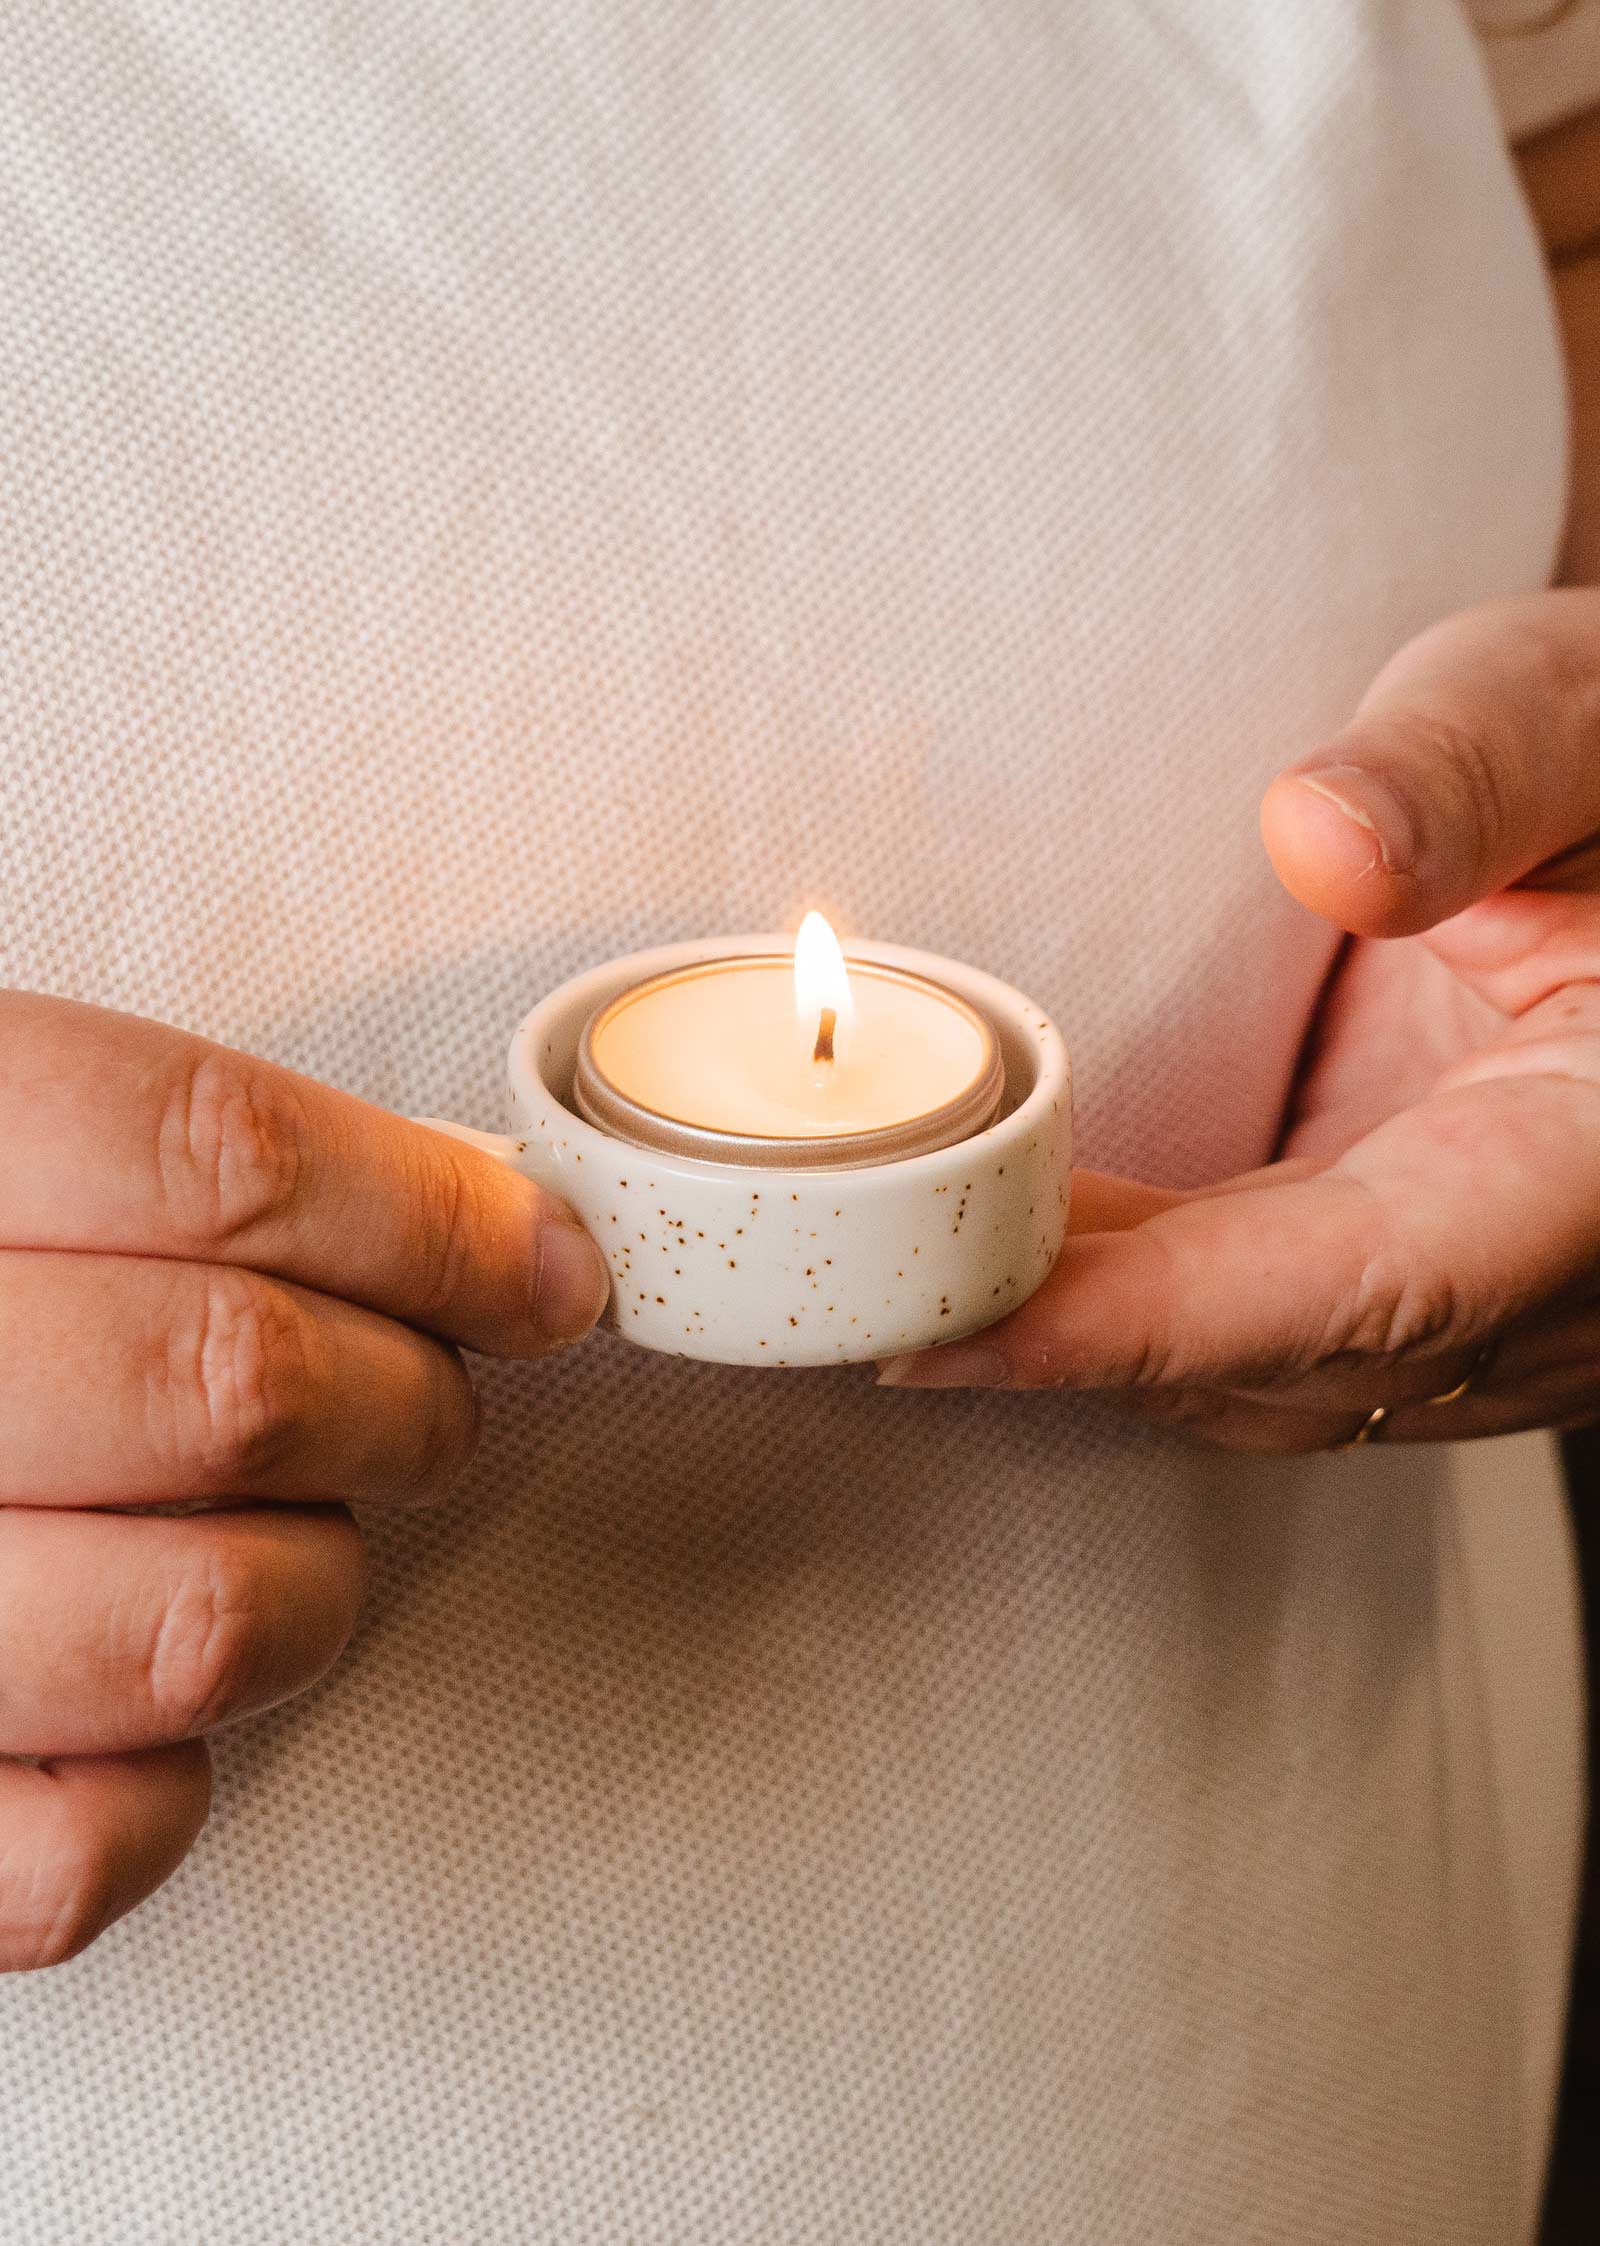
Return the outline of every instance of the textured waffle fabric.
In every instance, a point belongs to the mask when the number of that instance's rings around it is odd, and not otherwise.
[[[0,39],[4,976],[214,1032],[406,1110],[497,1121],[505,1035],[557,978],[633,946],[831,910],[847,929],[969,957],[1045,1003],[1075,1046],[1086,1160],[1186,1184],[1265,1159],[1331,939],[1276,890],[1254,834],[1264,780],[1339,720],[1394,645],[1441,612],[1547,575],[1562,513],[1564,418],[1548,304],[1477,53],[1446,0],[1150,0],[1144,5],[783,0],[710,8],[86,2],[11,11]],[[373,1527],[376,1587],[351,1656],[315,1695],[223,1738],[215,1821],[164,1894],[70,1968],[0,1990],[0,2236],[7,2246],[306,2246],[473,2241],[1485,2246],[1521,2236],[1543,2138],[1575,1804],[1570,1585],[1553,1497],[1535,1493],[1493,1544],[1432,1453],[1255,1465],[1202,1454],[1071,1399],[878,1393],[867,1375],[719,1372],[599,1342],[554,1367],[489,1372],[487,1446],[459,1503]]]

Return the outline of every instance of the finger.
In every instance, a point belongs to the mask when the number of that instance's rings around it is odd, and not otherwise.
[[[1371,1408],[1357,1413],[1285,1408],[1217,1390],[1154,1389],[1143,1391],[1130,1401],[1140,1417],[1174,1429],[1207,1446],[1260,1455],[1306,1454],[1343,1447]]]
[[[533,1356],[587,1332],[606,1302],[607,1276],[600,1254],[563,1203],[477,1149],[288,1071],[148,1021],[20,992],[0,995],[0,1244],[140,1254],[244,1265],[366,1306],[476,1349]]]
[[[1600,828],[1600,762],[1593,749],[1600,726],[1600,592],[1566,589],[1487,604],[1441,624],[1408,645],[1380,675],[1346,731],[1274,781],[1262,805],[1262,836],[1282,881],[1301,902],[1351,931],[1376,937],[1418,933],[1515,881]]]
[[[1371,1439],[1388,1443],[1456,1442],[1536,1429],[1564,1429],[1592,1424],[1600,1415],[1600,1304],[1591,1303],[1530,1320],[1475,1349],[1411,1360],[1376,1369],[1359,1363],[1325,1367],[1304,1380],[1261,1392],[1170,1387],[1141,1390],[1131,1399],[1141,1415],[1207,1444],[1259,1454],[1303,1453],[1352,1447],[1352,1438],[1379,1404],[1387,1415]]]
[[[1073,1232],[1101,1232],[1127,1230],[1182,1199],[1180,1194],[1114,1175],[1079,1169],[1073,1171],[1069,1201],[1069,1230]]]
[[[421,1500],[444,1493],[466,1462],[477,1434],[472,1386],[454,1352],[406,1327],[346,1303],[239,1270],[157,1260],[8,1251],[0,1256],[0,1504],[78,1507],[227,1498]]]
[[[1073,1170],[1068,1231],[1074,1234],[1128,1231],[1170,1208],[1237,1192],[1277,1188],[1317,1174],[1325,1165],[1312,1157],[1278,1160],[1270,1165],[1203,1188],[1184,1190],[1157,1187],[1113,1174],[1081,1169]]]
[[[1367,1413],[1380,1404],[1391,1410],[1425,1404],[1457,1388],[1483,1360],[1487,1344],[1435,1352],[1428,1350],[1386,1358],[1350,1353],[1329,1360],[1304,1374],[1293,1374],[1265,1385],[1234,1387],[1227,1392],[1236,1400],[1265,1408],[1339,1420]]]
[[[1381,1126],[1328,1169],[1293,1183],[1186,1201],[1129,1232],[1069,1239],[1051,1276],[1028,1303],[982,1335],[885,1367],[886,1386],[1270,1387],[1341,1359],[1387,1363],[1407,1357],[1438,1358],[1475,1347],[1502,1324],[1589,1280],[1593,1268],[1596,1153],[1600,1095],[1594,1087],[1532,1075],[1443,1093]]]
[[[122,1756],[98,1756],[40,1764],[0,1764],[0,1972],[25,1971],[58,1964],[74,1956],[164,1882],[185,1856],[205,1822],[210,1800],[210,1764],[204,1744],[195,1742]]]
[[[1437,1438],[1443,1429],[1437,1412],[1479,1385],[1489,1362],[1503,1346],[1503,1338],[1471,1349],[1404,1357],[1387,1364],[1346,1357],[1268,1387],[1244,1389],[1147,1389],[1132,1399],[1146,1416],[1183,1425],[1204,1440],[1251,1451],[1294,1452],[1343,1447],[1376,1407],[1382,1406],[1391,1425],[1402,1410],[1424,1409],[1435,1415],[1430,1431]]]
[[[1386,1407],[1384,1419],[1363,1439],[1372,1407],[1337,1414],[1280,1409],[1222,1393],[1188,1394],[1181,1403],[1153,1391],[1139,1397],[1136,1408],[1141,1417],[1178,1427],[1188,1438],[1213,1447],[1262,1456],[1302,1455],[1414,1444],[1454,1443],[1536,1430],[1566,1431],[1591,1424],[1600,1416],[1600,1388],[1592,1381],[1583,1392],[1486,1396],[1445,1414],[1421,1405]]]
[[[1264,1456],[1352,1450],[1369,1443],[1451,1443],[1536,1429],[1565,1429],[1589,1424],[1600,1416],[1600,1377],[1593,1369],[1521,1383],[1507,1390],[1471,1390],[1459,1397],[1440,1395],[1398,1403],[1385,1397],[1386,1380],[1369,1382],[1365,1395],[1351,1397],[1341,1408],[1302,1400],[1292,1390],[1282,1399],[1209,1390],[1147,1390],[1130,1399],[1139,1415],[1208,1445]],[[1379,1403],[1385,1417],[1361,1439]]]
[[[1600,1415],[1600,1305],[1592,1304],[1525,1323],[1497,1342],[1483,1372],[1462,1395],[1442,1405],[1413,1405],[1395,1410],[1383,1429],[1385,1440],[1417,1442],[1466,1440],[1546,1427],[1562,1429],[1588,1424]]]
[[[273,1706],[317,1680],[338,1658],[354,1625],[365,1578],[359,1532],[342,1509],[236,1510],[180,1520],[15,1509],[0,1512],[0,1754],[42,1756],[119,1752],[196,1737],[224,1722]]]
[[[1562,1429],[1590,1424],[1600,1417],[1600,1306],[1592,1303],[1554,1316],[1535,1319],[1473,1351],[1408,1363],[1377,1371],[1369,1367],[1331,1368],[1281,1390],[1242,1393],[1211,1389],[1159,1388],[1142,1391],[1134,1400],[1141,1415],[1211,1445],[1260,1454],[1303,1453],[1354,1447],[1353,1438],[1380,1403],[1387,1414],[1370,1439],[1385,1443],[1456,1442],[1544,1428]]]
[[[1600,959],[1600,896],[1546,882],[1542,874],[1537,883],[1503,891],[1430,930],[1425,942],[1457,978],[1509,1018],[1519,1021],[1563,992],[1593,996]]]

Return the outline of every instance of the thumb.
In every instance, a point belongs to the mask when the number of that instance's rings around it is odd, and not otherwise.
[[[1390,937],[1417,934],[1522,877],[1600,828],[1600,592],[1576,588],[1493,602],[1451,618],[1412,641],[1384,668],[1346,730],[1273,781],[1261,806],[1262,837],[1280,879],[1300,902],[1355,934]]]

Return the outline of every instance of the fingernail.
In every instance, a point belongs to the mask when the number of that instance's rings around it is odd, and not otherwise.
[[[924,1388],[1003,1387],[1009,1384],[1009,1365],[1002,1352],[993,1345],[979,1341],[949,1343],[934,1350],[904,1354],[882,1361],[877,1376],[877,1386]]]
[[[609,1273],[598,1248],[578,1224],[562,1218],[544,1218],[537,1228],[534,1315],[539,1328],[550,1340],[560,1343],[576,1341],[589,1331],[603,1312],[609,1293]]]
[[[1292,775],[1298,783],[1324,798],[1370,837],[1374,849],[1373,869],[1402,874],[1411,871],[1417,858],[1418,836],[1410,809],[1385,781],[1367,768],[1346,764],[1334,764],[1311,771],[1302,770]]]

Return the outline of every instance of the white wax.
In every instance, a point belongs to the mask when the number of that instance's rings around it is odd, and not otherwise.
[[[985,1035],[959,1001],[930,985],[907,982],[853,962],[849,971],[853,1007],[832,1064],[813,1060],[816,1026],[796,1020],[793,968],[787,960],[737,962],[714,971],[696,970],[644,987],[597,1023],[592,1052],[597,1069],[619,1092],[658,1115],[711,1130],[752,1137],[823,1139],[892,1127],[945,1106],[970,1087],[986,1063]]]

